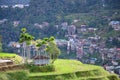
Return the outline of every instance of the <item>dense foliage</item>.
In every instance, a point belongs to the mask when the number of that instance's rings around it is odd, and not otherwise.
[[[37,38],[37,39],[40,38],[52,36],[59,37],[64,37],[60,34],[57,34],[58,30],[54,27],[54,25],[59,24],[65,21],[70,22],[74,19],[73,18],[74,14],[78,14],[80,13],[80,15],[75,17],[83,16],[82,22],[83,21],[86,21],[84,19],[91,21],[87,24],[91,26],[104,27],[107,25],[107,19],[102,18],[105,16],[111,17],[113,21],[114,20],[119,20],[120,18],[119,14],[113,15],[116,12],[120,13],[119,12],[120,7],[119,5],[120,1],[118,0],[41,0],[31,0],[30,2],[30,6],[22,9],[18,8],[14,8],[14,9],[10,7],[8,8],[0,8],[0,19],[8,19],[8,21],[3,24],[0,24],[0,35],[2,35],[3,51],[9,52],[13,52],[10,48],[8,49],[7,47],[9,42],[12,41],[18,41],[20,32],[20,30],[22,27],[26,27],[30,34],[31,34]],[[13,2],[8,0],[0,0],[1,1],[0,3],[15,4],[20,1],[24,3],[29,2],[26,0],[13,0]],[[41,29],[42,28],[36,27],[33,25],[36,23],[43,24],[43,22],[48,22],[50,26],[46,26]],[[13,26],[13,21],[20,21],[20,24],[16,27]],[[85,17],[86,15],[86,13],[88,13],[88,17]],[[73,17],[68,17],[70,15]],[[85,16],[83,15],[85,13]],[[90,16],[91,15],[93,16]]]
[[[51,72],[55,71],[55,66],[51,64],[47,65],[41,66],[38,66],[32,65],[28,67],[29,71],[32,72],[36,73],[37,72]]]
[[[28,70],[14,71],[5,72],[0,73],[0,80],[119,80],[118,76],[114,75],[116,74],[111,74],[103,69],[102,67],[96,66],[85,64],[80,63],[79,61],[73,60],[57,60],[53,65],[55,66],[53,67],[54,66],[50,66],[48,65],[44,67],[42,66],[37,66],[37,68],[34,67],[33,72],[29,73],[29,71]],[[46,70],[51,70],[53,68],[54,70],[54,67],[55,67],[55,71],[50,72],[48,71],[47,73]],[[41,69],[45,71],[45,72],[40,71],[40,72],[35,70],[42,68],[44,69]]]
[[[0,0],[0,5],[8,5],[21,4],[28,4],[30,0]]]

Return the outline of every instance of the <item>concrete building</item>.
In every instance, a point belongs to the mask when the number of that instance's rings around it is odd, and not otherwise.
[[[69,26],[68,27],[68,35],[74,35],[76,32],[76,26],[75,25],[71,25]]]

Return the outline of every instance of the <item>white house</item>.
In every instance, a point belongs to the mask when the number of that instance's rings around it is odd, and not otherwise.
[[[7,19],[2,19],[1,21],[0,19],[0,24],[2,24],[8,21]]]
[[[68,23],[67,22],[63,22],[61,25],[61,29],[64,30],[66,30],[68,27]]]
[[[1,5],[0,7],[3,8],[8,8],[10,6],[6,5]]]
[[[42,29],[43,27],[41,24],[37,23],[35,23],[34,26],[39,28]]]
[[[120,30],[120,21],[112,21],[108,24],[111,26],[113,26],[111,27],[115,29],[113,30]]]
[[[35,65],[45,65],[50,63],[50,58],[45,56],[39,55],[41,56],[36,56],[32,59],[35,59],[33,61]]]
[[[20,24],[20,21],[13,21],[13,26],[16,27]]]
[[[15,4],[17,5],[13,5],[12,8],[22,8],[20,9],[24,8],[24,5],[23,4]]]

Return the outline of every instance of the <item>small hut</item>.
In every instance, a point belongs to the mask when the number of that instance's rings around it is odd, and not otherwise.
[[[38,55],[40,56],[37,56],[33,57],[33,61],[35,65],[45,65],[50,63],[50,58],[46,56]]]

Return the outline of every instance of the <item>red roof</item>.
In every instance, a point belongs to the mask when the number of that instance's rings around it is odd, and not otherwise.
[[[120,48],[117,48],[118,51],[120,51]]]

